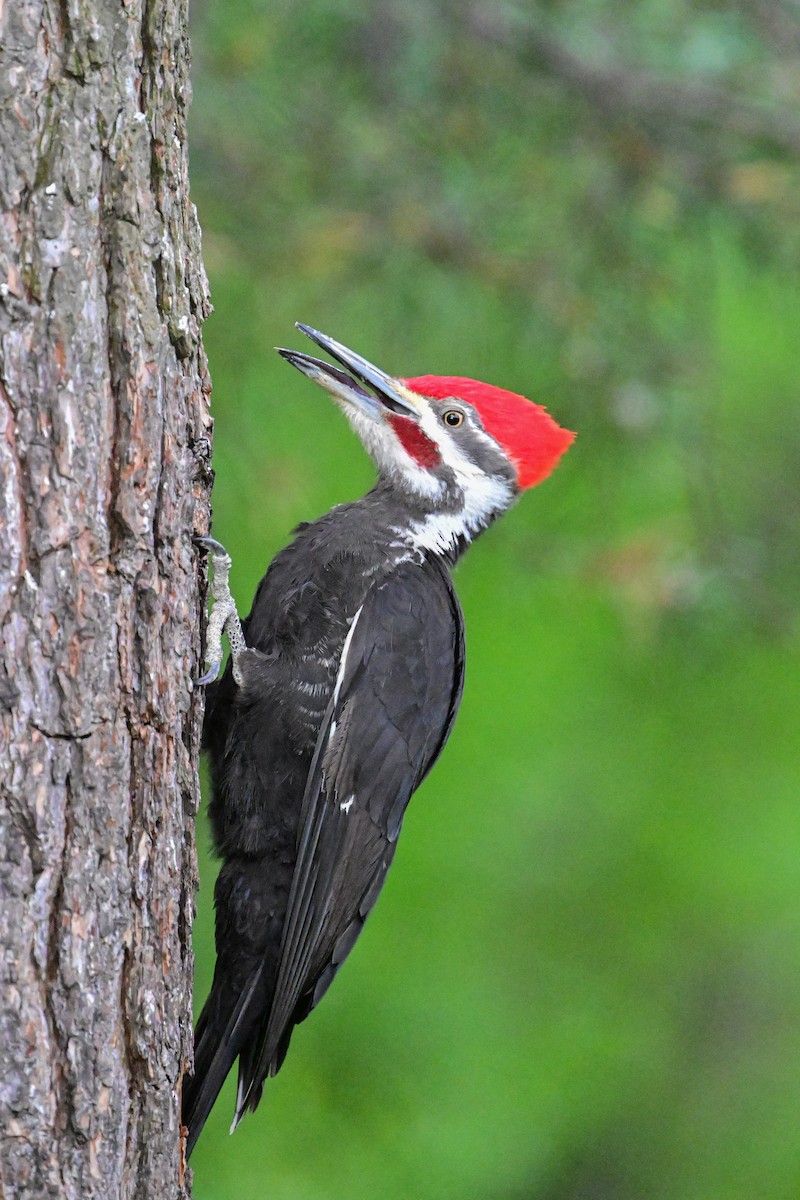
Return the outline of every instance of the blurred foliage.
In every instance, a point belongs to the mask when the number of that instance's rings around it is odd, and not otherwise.
[[[302,346],[292,321],[310,321],[397,374],[468,374],[526,393],[581,435],[557,473],[473,549],[456,573],[469,635],[468,681],[461,717],[443,760],[412,804],[395,865],[374,918],[325,1003],[296,1034],[288,1061],[258,1110],[227,1140],[234,1088],[229,1083],[194,1156],[196,1200],[415,1198],[422,1200],[789,1200],[799,1195],[800,1021],[798,869],[800,417],[797,394],[800,221],[800,17],[794,0],[691,5],[683,0],[544,0],[511,8],[439,2],[197,0],[194,9],[193,197],[198,204],[216,313],[205,329],[215,387],[215,532],[234,554],[234,589],[245,607],[265,566],[296,524],[369,487],[372,469],[332,405],[270,350],[273,342]],[[212,977],[212,858],[204,856],[197,928],[197,997],[202,1002]]]

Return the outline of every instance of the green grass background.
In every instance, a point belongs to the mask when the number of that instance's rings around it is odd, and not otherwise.
[[[412,803],[388,885],[358,946],[321,1008],[297,1031],[286,1066],[230,1140],[233,1086],[228,1083],[193,1158],[196,1200],[461,1200],[792,1200],[800,1194],[800,1005],[798,568],[800,428],[797,388],[799,167],[792,153],[710,123],[599,110],[523,54],[481,39],[458,3],[201,0],[194,7],[193,198],[198,205],[215,310],[204,331],[215,386],[214,531],[234,555],[233,588],[245,612],[264,568],[295,525],[368,488],[373,469],[333,404],[272,352],[274,343],[306,349],[292,322],[308,321],[395,373],[468,374],[528,394],[580,435],[560,468],[471,550],[456,574],[468,628],[468,674],[461,716],[443,759]],[[520,6],[514,19],[536,22],[587,62],[660,73],[690,88],[704,82],[763,105],[800,96],[799,67],[734,5],[598,0]],[[211,985],[214,864],[204,827],[196,934],[198,1005]]]

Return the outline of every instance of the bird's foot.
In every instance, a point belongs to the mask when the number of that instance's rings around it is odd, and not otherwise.
[[[195,686],[204,686],[214,681],[218,676],[222,661],[222,639],[223,631],[227,636],[231,651],[232,671],[235,682],[241,687],[242,681],[239,660],[247,648],[240,620],[229,586],[229,576],[232,560],[222,544],[212,537],[197,536],[192,539],[196,545],[210,554],[213,567],[211,591],[214,600],[208,620],[206,638],[205,662],[209,669],[204,674],[192,681]]]

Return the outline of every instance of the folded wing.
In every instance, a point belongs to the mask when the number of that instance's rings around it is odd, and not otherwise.
[[[355,942],[384,882],[409,798],[437,758],[451,730],[461,697],[464,663],[463,620],[448,571],[434,559],[424,564],[403,563],[383,582],[374,586],[354,619],[344,647],[335,689],[321,728],[304,795],[297,858],[282,939],[276,987],[268,1015],[255,1039],[241,1054],[237,1118],[258,1103],[265,1078],[279,1070],[294,1025],[305,1018],[320,999]]]

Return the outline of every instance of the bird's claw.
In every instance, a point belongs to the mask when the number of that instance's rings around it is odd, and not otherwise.
[[[191,682],[194,687],[206,686],[215,681],[219,673],[221,666],[221,660],[218,659],[211,662],[208,670],[203,674],[196,677],[192,677]]]
[[[211,536],[200,535],[192,537],[194,544],[211,555],[214,569],[211,590],[214,600],[207,624],[205,664],[209,667],[206,672],[192,681],[194,686],[204,686],[214,681],[219,673],[222,661],[222,633],[226,633],[231,648],[232,672],[237,685],[242,683],[237,660],[246,648],[246,644],[237,610],[229,588],[229,573],[232,563],[230,556],[222,544]]]
[[[191,539],[195,545],[216,557],[225,557],[231,559],[224,546],[215,538],[205,535],[196,535]]]

